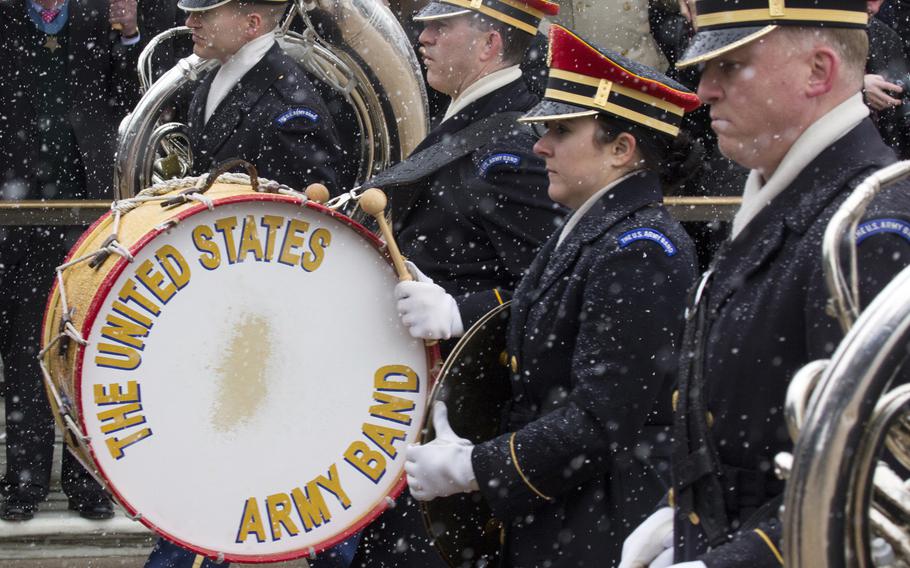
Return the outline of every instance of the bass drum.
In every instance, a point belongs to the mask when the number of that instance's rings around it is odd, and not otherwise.
[[[430,406],[437,400],[447,403],[449,424],[456,433],[476,444],[490,440],[501,433],[503,416],[511,399],[510,375],[506,351],[506,338],[508,333],[510,301],[488,313],[471,328],[456,345],[444,364],[432,394]],[[420,503],[426,527],[440,555],[452,567],[474,566],[487,567],[498,567],[502,540],[502,524],[492,513],[479,491],[466,494],[459,494]],[[421,444],[430,441],[436,436],[429,422]]]
[[[210,202],[161,207],[162,201],[147,201],[121,216],[108,214],[91,226],[68,256],[73,262],[111,245],[115,233],[125,255],[102,253],[95,268],[82,261],[62,271],[48,302],[43,331],[43,365],[54,411],[68,430],[68,443],[125,509],[158,534],[207,557],[243,562],[272,562],[309,555],[336,544],[375,519],[403,489],[404,446],[417,440],[437,351],[410,337],[397,316],[393,291],[398,279],[380,241],[358,224],[299,195],[260,193],[240,184],[216,184],[204,195]]]

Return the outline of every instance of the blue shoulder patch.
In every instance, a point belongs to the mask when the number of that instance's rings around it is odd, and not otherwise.
[[[286,111],[277,117],[274,121],[277,125],[282,126],[288,122],[300,118],[304,118],[313,123],[317,123],[319,120],[319,115],[311,109],[304,107],[298,107]]]
[[[861,243],[867,238],[877,234],[886,233],[897,234],[910,242],[910,223],[904,220],[888,218],[882,218],[880,219],[875,219],[864,222],[857,227],[856,234],[857,244]]]
[[[489,170],[496,166],[503,165],[508,165],[514,167],[518,167],[522,161],[521,157],[515,154],[507,153],[498,153],[486,157],[480,164],[479,169],[479,173],[480,177],[486,177]]]
[[[625,248],[637,241],[645,240],[654,242],[661,246],[665,252],[666,256],[671,257],[677,255],[677,248],[673,242],[665,235],[656,229],[646,227],[642,227],[625,232],[619,236],[618,243],[620,248]]]

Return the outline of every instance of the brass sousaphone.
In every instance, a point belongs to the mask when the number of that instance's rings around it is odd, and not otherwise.
[[[343,96],[354,112],[360,133],[358,147],[350,149],[351,159],[359,160],[356,178],[358,184],[408,155],[427,134],[429,126],[427,95],[421,70],[410,41],[393,13],[378,0],[293,0],[291,9],[278,30],[277,39],[286,52],[317,78]],[[139,57],[139,75],[144,94],[135,108],[120,124],[114,186],[118,199],[132,197],[140,190],[168,178],[186,176],[192,170],[192,152],[184,123],[162,121],[162,109],[167,108],[186,84],[199,80],[204,72],[215,67],[217,62],[190,54],[154,82],[152,68],[153,52],[162,42],[189,32],[185,26],[165,31],[152,40]]]
[[[797,373],[788,389],[786,408],[788,426],[795,443],[793,454],[779,454],[776,459],[779,474],[787,479],[782,515],[784,526],[783,553],[785,564],[792,567],[910,567],[910,404],[910,366],[910,266],[901,271],[864,310],[860,307],[855,231],[869,204],[882,188],[910,176],[910,162],[899,162],[868,177],[841,206],[828,225],[823,244],[823,260],[830,297],[829,312],[838,319],[846,335],[830,359],[811,362]]]

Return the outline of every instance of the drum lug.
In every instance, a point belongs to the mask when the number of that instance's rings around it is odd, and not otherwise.
[[[61,357],[65,357],[67,355],[70,339],[66,332],[67,324],[72,324],[72,318],[75,314],[75,307],[73,307],[62,314],[58,331],[60,332],[59,350],[58,352]]]
[[[100,248],[89,263],[90,267],[97,270],[110,256],[111,252],[107,248],[117,241],[116,235],[112,234],[107,237]]]

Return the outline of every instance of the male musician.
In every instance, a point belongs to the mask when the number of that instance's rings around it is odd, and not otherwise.
[[[547,177],[543,162],[531,152],[535,139],[529,129],[516,125],[514,120],[538,101],[528,90],[519,66],[543,16],[556,14],[559,6],[547,0],[524,0],[507,4],[497,0],[478,3],[460,0],[437,0],[430,3],[413,18],[425,26],[419,38],[429,86],[450,96],[452,101],[441,121],[406,161],[371,180],[370,184],[388,189],[396,236],[403,253],[437,286],[415,287],[411,291],[429,304],[439,304],[426,294],[448,295],[447,306],[427,322],[410,327],[413,336],[446,339],[459,335],[461,327],[500,303],[503,290],[512,290],[541,244],[560,224],[565,211],[546,197]],[[448,310],[457,301],[458,309]]]
[[[868,45],[865,1],[777,3],[697,1],[697,32],[679,65],[703,64],[698,94],[711,108],[712,122],[722,153],[751,170],[731,235],[696,289],[689,314],[678,389],[673,398],[676,414],[673,457],[673,489],[666,506],[650,517],[625,541],[622,566],[686,566],[778,566],[783,562],[779,544],[782,527],[777,516],[784,484],[772,473],[775,454],[792,449],[785,425],[783,407],[788,383],[796,371],[809,361],[830,357],[842,337],[837,321],[826,313],[827,293],[822,273],[821,242],[826,225],[852,189],[870,173],[896,160],[871,123],[861,92]],[[858,247],[862,300],[865,306],[910,259],[910,192],[906,183],[887,190],[872,203],[854,238]]]
[[[337,192],[337,170],[341,151],[333,120],[321,98],[301,67],[286,54],[276,42],[274,32],[286,7],[286,0],[181,0],[178,7],[187,12],[186,25],[191,28],[195,54],[202,58],[217,59],[222,65],[202,80],[191,101],[188,113],[189,134],[194,151],[194,174],[204,174],[220,162],[230,158],[241,158],[254,164],[262,176],[302,190],[311,183],[320,182]]]
[[[429,86],[453,99],[441,121],[406,161],[371,180],[370,184],[388,190],[395,232],[403,253],[427,276],[406,291],[412,305],[439,306],[434,310],[419,310],[426,315],[410,323],[412,336],[446,339],[460,335],[467,324],[501,302],[506,290],[513,289],[544,241],[560,224],[565,211],[547,197],[548,179],[543,161],[533,154],[534,135],[514,121],[538,102],[529,92],[519,67],[543,17],[556,14],[559,6],[546,0],[433,0],[413,18],[425,26],[419,38]],[[441,562],[429,542],[418,511],[409,497],[403,497],[397,506],[367,529],[354,565],[430,566]]]
[[[202,58],[217,59],[222,65],[202,80],[190,103],[188,121],[190,135],[195,154],[194,169],[196,174],[203,174],[222,161],[231,158],[242,158],[254,164],[260,175],[301,190],[311,183],[322,183],[335,191],[339,190],[337,171],[341,150],[333,120],[324,102],[302,68],[282,50],[276,41],[275,31],[286,8],[286,0],[180,0],[178,7],[187,12],[186,25],[191,28],[195,54]],[[147,568],[163,568],[225,566],[160,538],[146,563]],[[344,551],[342,545],[333,552]]]
[[[5,34],[0,46],[0,192],[4,200],[37,199],[110,199],[117,125],[139,97],[135,68],[141,45],[134,0],[19,0],[0,3],[0,28]],[[4,362],[7,470],[1,487],[5,497],[0,518],[11,521],[30,520],[49,490],[55,430],[37,360],[44,303],[54,277],[54,270],[83,229],[75,227],[47,226],[0,226],[0,351]],[[101,519],[113,516],[111,503],[101,488],[70,455],[64,451],[62,482],[71,508],[87,519]]]

